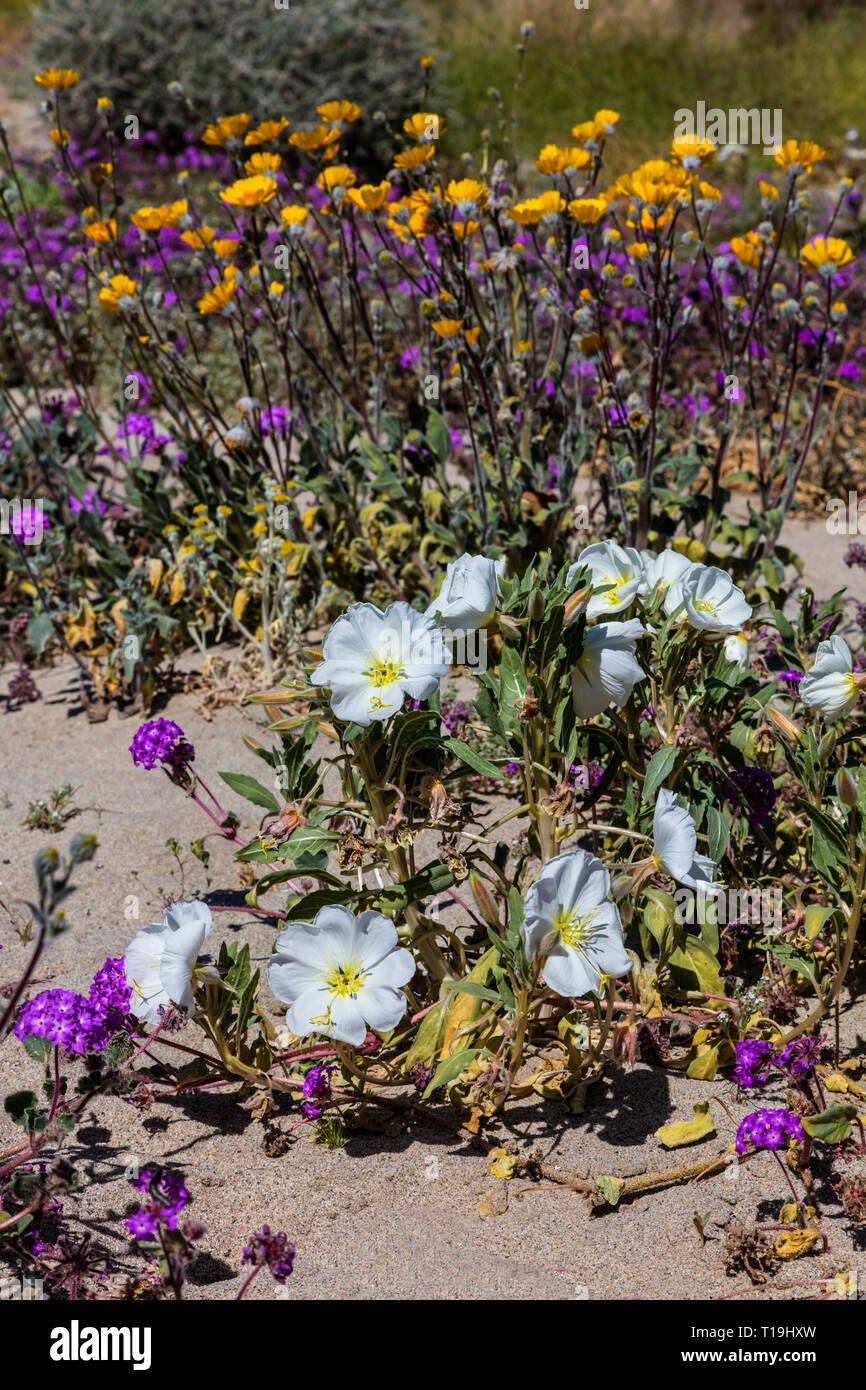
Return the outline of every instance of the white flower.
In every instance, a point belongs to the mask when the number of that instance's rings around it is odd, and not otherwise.
[[[640,553],[632,548],[624,549],[614,542],[604,541],[587,546],[578,556],[576,561],[568,570],[567,583],[571,583],[580,568],[587,568],[591,571],[593,591],[604,585],[612,586],[602,593],[593,593],[586,610],[589,620],[604,614],[623,611],[630,605],[644,581],[644,568]]]
[[[626,704],[635,685],[643,679],[645,674],[635,658],[635,643],[645,630],[638,620],[633,619],[623,623],[613,622],[599,623],[586,629],[584,636],[584,647],[572,676],[572,693],[575,712],[579,718],[587,719],[601,713],[613,702],[619,710]]]
[[[383,612],[369,602],[353,605],[335,621],[323,644],[324,660],[312,674],[312,684],[331,688],[331,708],[338,718],[368,727],[374,720],[386,720],[400,709],[406,696],[419,700],[431,695],[450,666],[450,657],[440,629],[433,619],[403,602],[395,602]]]
[[[752,616],[752,610],[743,593],[726,572],[716,567],[694,564],[681,581],[682,600],[685,605],[687,620],[692,627],[709,632],[735,632]]]
[[[744,632],[738,631],[726,637],[723,646],[723,652],[726,660],[733,662],[742,668],[748,667],[749,661],[749,638]]]
[[[163,922],[151,924],[141,929],[127,948],[124,955],[124,974],[133,991],[129,1010],[138,1018],[152,1023],[159,1022],[161,1008],[167,1010],[173,1005],[191,1009],[194,1003],[191,981],[201,947],[212,926],[212,913],[205,903],[195,900],[175,902],[165,909]]]
[[[427,616],[441,618],[444,626],[453,632],[473,631],[489,623],[495,612],[498,593],[498,578],[504,573],[505,556],[497,562],[482,556],[473,556],[466,553],[447,565],[446,573],[439,593],[426,610]]]
[[[805,706],[816,710],[825,718],[831,721],[846,715],[852,710],[857,701],[859,690],[852,668],[852,654],[845,640],[837,635],[819,644],[814,663],[799,685],[799,692]]]
[[[648,556],[645,564],[646,586],[645,593],[650,594],[660,592],[664,597],[664,612],[668,618],[683,604],[681,586],[683,578],[692,567],[692,562],[684,555],[670,548],[664,550],[655,556]]]
[[[291,922],[281,933],[267,967],[269,985],[277,998],[291,1005],[286,1016],[286,1026],[300,1038],[316,1032],[359,1047],[365,1041],[368,1025],[382,1033],[393,1029],[404,1014],[408,1000],[402,989],[415,973],[415,962],[409,950],[399,947],[396,928],[388,918],[369,909],[356,918],[345,906],[327,906],[319,910],[313,922]]]
[[[653,832],[655,861],[677,882],[692,889],[707,888],[714,884],[713,873],[715,865],[711,858],[696,854],[697,835],[694,821],[688,810],[678,805],[675,793],[667,789],[661,789],[658,794],[654,811]]]
[[[548,862],[526,895],[523,928],[527,956],[545,955],[542,978],[555,992],[565,997],[579,997],[591,992],[599,994],[603,976],[621,976],[632,970],[633,964],[624,947],[621,921],[616,906],[607,900],[610,887],[610,874],[599,859],[582,850],[556,856]]]

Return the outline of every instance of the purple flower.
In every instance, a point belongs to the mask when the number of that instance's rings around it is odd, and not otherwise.
[[[764,825],[771,815],[775,806],[777,795],[771,774],[767,770],[755,767],[746,766],[733,770],[730,778],[736,786],[740,801],[747,813],[751,830]]]
[[[325,1063],[314,1066],[305,1074],[302,1091],[303,1097],[302,1108],[309,1119],[318,1118],[322,1113],[322,1107],[314,1103],[314,1099],[322,1099],[330,1097],[330,1079],[333,1068],[332,1064]]]
[[[41,503],[35,507],[31,505],[14,505],[10,510],[9,527],[13,535],[27,543],[31,543],[40,541],[45,530],[50,529],[51,524],[48,518],[44,516]]]
[[[146,1239],[156,1237],[157,1233],[157,1218],[147,1210],[141,1209],[127,1218],[124,1224],[134,1237],[138,1239]]]
[[[114,1032],[121,1028],[128,1013],[133,990],[124,976],[124,957],[107,959],[99,971],[95,975],[90,988],[90,1001],[104,1013],[108,1025]]]
[[[176,1227],[178,1218],[189,1199],[189,1194],[181,1177],[158,1165],[151,1165],[142,1169],[136,1178],[132,1180],[133,1187],[139,1192],[148,1194],[151,1200],[138,1214],[140,1218],[147,1213],[155,1223],[162,1222],[173,1231]]]
[[[745,1118],[738,1127],[735,1143],[736,1150],[740,1155],[746,1152],[749,1145],[757,1148],[776,1150],[786,1147],[788,1140],[793,1139],[799,1143],[805,1142],[805,1135],[798,1117],[789,1110],[782,1109],[760,1109]]]
[[[843,558],[847,567],[854,567],[855,565],[866,570],[866,549],[860,542],[854,542],[848,548]]]
[[[263,1225],[261,1231],[256,1232],[244,1249],[242,1259],[243,1264],[249,1263],[257,1266],[268,1265],[276,1281],[283,1284],[292,1272],[296,1248],[283,1232],[271,1233],[269,1225]]]
[[[106,510],[106,506],[94,489],[86,489],[80,500],[76,497],[70,495],[68,499],[68,505],[73,514],[78,515],[84,510],[102,515]]]
[[[793,1079],[799,1079],[807,1075],[819,1063],[823,1039],[819,1036],[804,1036],[793,1039],[775,1058],[775,1064]]]
[[[113,1030],[99,1004],[70,990],[56,989],[42,992],[24,1004],[19,1012],[14,1030],[17,1037],[22,1040],[30,1036],[42,1038],[67,1052],[82,1055],[103,1050],[109,1041]]]
[[[151,770],[160,762],[174,773],[184,773],[194,757],[194,748],[187,740],[182,729],[174,722],[160,717],[146,722],[138,728],[129,747],[135,765]]]
[[[800,683],[804,678],[804,673],[792,669],[780,673],[778,678],[780,682],[786,685],[790,694],[795,696],[798,692]]]
[[[735,1044],[736,1061],[734,1069],[734,1079],[740,1087],[749,1087],[763,1085],[766,1081],[774,1058],[771,1044],[767,1041],[746,1039]]]
[[[260,422],[263,435],[271,434],[286,435],[290,430],[292,423],[292,419],[288,409],[285,405],[277,405],[270,407],[266,407],[261,413]]]

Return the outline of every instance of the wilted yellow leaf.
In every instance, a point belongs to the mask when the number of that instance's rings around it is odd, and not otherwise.
[[[815,1246],[821,1239],[820,1232],[813,1228],[780,1233],[775,1243],[775,1253],[780,1259],[787,1260],[796,1259],[811,1253]]]
[[[111,614],[118,632],[122,637],[126,632],[126,625],[123,614],[128,605],[127,598],[122,598],[115,603],[111,609]]]
[[[709,1101],[694,1104],[694,1116],[691,1120],[675,1122],[662,1126],[654,1134],[666,1148],[673,1148],[695,1143],[715,1133],[714,1123],[710,1111]]]
[[[232,606],[232,613],[236,621],[241,622],[249,597],[248,591],[244,589],[239,589],[235,595]]]
[[[185,583],[182,569],[179,565],[173,575],[170,588],[169,597],[169,604],[172,606],[179,602],[185,590]]]
[[[505,1148],[501,1147],[492,1151],[489,1156],[491,1160],[490,1171],[493,1176],[505,1179],[512,1177],[516,1160],[506,1152]]]
[[[159,586],[164,570],[163,562],[157,558],[151,558],[147,560],[152,595],[155,595]]]

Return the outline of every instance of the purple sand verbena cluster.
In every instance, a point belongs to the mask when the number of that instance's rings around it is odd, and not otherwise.
[[[735,1144],[737,1153],[742,1154],[747,1153],[749,1145],[761,1149],[779,1150],[786,1147],[790,1138],[801,1144],[805,1141],[805,1135],[798,1117],[791,1110],[781,1108],[777,1109],[760,1109],[745,1118],[738,1127]]]
[[[134,764],[152,770],[158,763],[175,772],[184,772],[194,758],[194,749],[178,724],[173,721],[159,717],[145,722],[138,729],[129,748]]]

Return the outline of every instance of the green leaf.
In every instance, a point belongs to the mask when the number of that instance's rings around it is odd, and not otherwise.
[[[254,804],[260,806],[276,815],[280,813],[281,807],[274,794],[255,779],[248,775],[220,771],[218,775],[228,785],[230,789]]]
[[[607,1203],[612,1207],[617,1207],[623,1189],[625,1185],[625,1180],[616,1177],[606,1176],[599,1176],[596,1181]]]
[[[23,1045],[26,1052],[31,1056],[44,1063],[50,1058],[52,1045],[48,1039],[36,1037],[31,1035],[23,1038]]]
[[[668,967],[677,984],[689,990],[696,990],[704,994],[722,996],[725,992],[718,959],[700,938],[693,936],[687,936],[683,945],[672,953],[668,961]]]
[[[719,863],[727,848],[730,836],[730,823],[725,815],[710,805],[707,809],[708,854],[714,863]]]
[[[443,982],[445,990],[450,993],[471,995],[476,998],[483,999],[498,1004],[502,1002],[497,992],[481,984],[469,981],[459,981],[447,980]]]
[[[521,725],[516,706],[525,697],[528,685],[528,681],[519,652],[514,647],[506,646],[502,649],[500,661],[500,712],[503,725],[510,734],[521,737]]]
[[[479,774],[488,778],[498,780],[502,778],[503,774],[502,769],[476,751],[467,742],[451,737],[445,740],[445,745],[452,754]]]
[[[14,1123],[20,1125],[27,1123],[28,1118],[36,1109],[38,1105],[37,1096],[30,1090],[20,1090],[9,1094],[5,1097],[4,1108]]]
[[[857,1115],[856,1107],[841,1103],[835,1103],[817,1115],[801,1117],[801,1123],[804,1130],[812,1137],[828,1144],[840,1144],[850,1137],[852,1127],[851,1122]]]
[[[646,772],[643,790],[643,802],[651,802],[658,788],[667,777],[675,764],[677,753],[676,746],[664,746],[658,750],[651,759]]]
[[[699,1142],[716,1132],[710,1109],[709,1100],[694,1104],[694,1114],[691,1120],[675,1122],[662,1126],[655,1131],[655,1137],[667,1148],[675,1148]]]
[[[50,616],[45,612],[30,616],[28,627],[28,637],[38,656],[42,654],[52,632],[52,624]]]
[[[469,1048],[447,1057],[440,1062],[433,1077],[423,1094],[422,1099],[426,1099],[438,1088],[447,1084],[456,1079],[475,1057],[487,1049]]]
[[[449,458],[451,450],[451,438],[449,429],[442,416],[431,408],[428,412],[426,435],[427,441],[441,463],[445,463]]]

